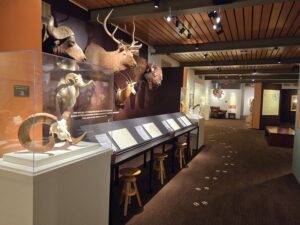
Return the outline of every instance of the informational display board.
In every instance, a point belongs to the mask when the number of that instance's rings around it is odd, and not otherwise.
[[[97,134],[99,135],[95,135],[95,137],[100,145],[104,147],[106,147],[112,149],[114,151],[118,150],[117,149],[116,147],[112,142],[107,135],[108,134]]]
[[[172,127],[173,131],[174,129],[175,131],[180,129],[180,126],[173,120],[175,119],[167,119],[168,124]]]
[[[184,116],[183,116],[181,117],[180,117],[183,122],[188,126],[192,125],[190,121]]]
[[[163,122],[162,120],[162,123],[166,129],[170,132],[174,131],[173,130],[167,122],[165,119]]]
[[[151,135],[152,138],[155,138],[161,136],[162,134],[161,132],[153,122],[150,123],[144,124],[143,125],[143,126],[147,132]]]
[[[109,133],[112,138],[119,147],[121,149],[125,149],[133,146],[137,144],[138,144],[136,140],[134,138],[130,133],[127,128],[121,128],[123,129],[114,130],[110,132]]]
[[[280,95],[280,90],[264,90],[263,95],[263,102],[262,115],[265,116],[278,116],[279,114]]]
[[[187,126],[179,116],[177,119],[179,123],[180,123],[182,127],[186,127]]]
[[[146,141],[146,140],[150,140],[151,139],[143,127],[140,125],[141,126],[136,126],[135,128],[137,132],[141,137],[142,139]]]

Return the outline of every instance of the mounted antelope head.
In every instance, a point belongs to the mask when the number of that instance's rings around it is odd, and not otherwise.
[[[136,95],[136,93],[135,86],[137,82],[132,81],[128,74],[127,75],[121,74],[125,80],[126,82],[126,87],[122,89],[120,88],[118,88],[115,84],[116,90],[116,94],[115,101],[117,106],[119,107],[123,107],[126,100],[131,94]]]
[[[112,9],[109,14],[105,18],[103,25],[105,31],[118,46],[118,49],[114,51],[105,51],[102,47],[98,45],[93,43],[89,44],[87,48],[85,54],[86,52],[87,61],[92,64],[97,65],[103,68],[103,70],[107,71],[112,73],[121,71],[131,67],[135,67],[137,63],[136,62],[132,54],[136,54],[142,46],[142,44],[138,44],[138,41],[135,40],[135,25],[133,22],[132,40],[132,44],[126,44],[119,40],[114,36],[119,27],[116,27],[112,33],[108,30],[107,25],[108,18],[109,18],[113,11]],[[102,24],[99,18],[99,13],[97,19],[98,23]]]

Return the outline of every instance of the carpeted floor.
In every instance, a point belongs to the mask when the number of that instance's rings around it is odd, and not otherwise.
[[[168,182],[162,187],[154,176],[154,193],[150,195],[147,188],[147,170],[143,170],[143,174],[138,179],[138,184],[144,205],[144,209],[139,209],[135,201],[129,206],[128,217],[123,217],[122,213],[123,207],[118,205],[120,187],[115,188],[116,197],[114,201],[113,224],[118,225],[124,224],[131,225],[300,225],[300,186],[291,173],[292,149],[273,147],[268,146],[265,140],[263,131],[248,129],[244,126],[244,121],[236,120],[209,120],[205,126],[205,138],[206,146],[189,163],[187,167],[174,174],[167,172]],[[169,171],[169,160],[165,165]]]

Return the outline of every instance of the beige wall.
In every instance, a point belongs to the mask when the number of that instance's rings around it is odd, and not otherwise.
[[[260,121],[261,111],[262,93],[262,83],[255,83],[254,88],[254,97],[253,104],[252,121],[252,127],[258,129],[260,128]]]

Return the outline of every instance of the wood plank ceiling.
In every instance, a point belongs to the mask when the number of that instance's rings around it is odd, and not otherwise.
[[[94,10],[93,9],[105,8],[121,6],[126,5],[135,4],[144,2],[148,2],[150,0],[75,0],[73,1],[88,9]]]
[[[192,34],[192,39],[188,40],[186,36],[180,34],[174,22],[167,22],[165,18],[149,18],[135,21],[136,27],[136,36],[147,43],[153,46],[196,44],[221,42],[246,41],[274,38],[293,37],[300,37],[300,0],[296,1],[285,1],[237,8],[228,8],[220,10],[221,22],[224,32],[218,35],[213,28],[213,23],[207,14],[210,12],[203,12],[177,16],[178,18]],[[200,52],[178,53],[171,53],[168,55],[180,63],[193,62],[211,62],[226,61],[249,60],[276,59],[284,59],[300,57],[300,46],[294,47],[279,47],[275,46],[271,48],[243,49],[220,51]],[[77,0],[75,1],[90,9],[110,7],[147,2],[142,0]],[[222,66],[222,69],[238,69],[236,70],[251,68],[291,68],[295,65],[281,65]],[[130,31],[132,28],[132,23],[117,24],[121,27],[127,27]],[[199,70],[207,70],[216,69],[217,67],[210,66],[206,67],[196,68]]]

